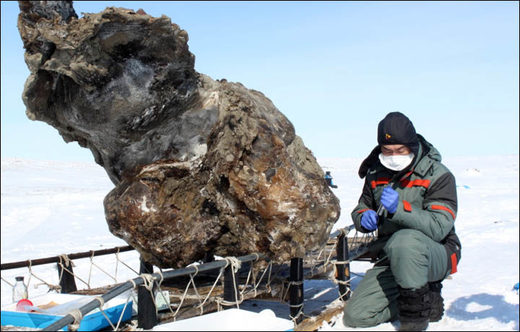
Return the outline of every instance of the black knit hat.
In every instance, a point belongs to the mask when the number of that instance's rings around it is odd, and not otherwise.
[[[414,127],[411,121],[403,114],[399,112],[392,112],[387,114],[385,118],[381,120],[378,126],[378,141],[379,145],[402,144],[410,148],[413,153],[417,155],[419,144],[417,135]]]

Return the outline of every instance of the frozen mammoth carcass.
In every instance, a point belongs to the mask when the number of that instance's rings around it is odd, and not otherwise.
[[[164,16],[157,18],[127,9],[109,8],[98,14],[87,14],[78,20],[69,2],[22,2],[19,26],[26,51],[26,61],[31,72],[23,96],[29,118],[47,122],[57,129],[66,141],[76,141],[91,150],[97,163],[104,167],[116,187],[104,199],[105,213],[110,231],[137,249],[146,261],[161,267],[180,267],[212,255],[235,256],[256,252],[263,253],[280,263],[324,247],[333,225],[340,216],[339,202],[323,180],[323,172],[312,153],[295,133],[293,125],[262,93],[225,80],[215,80],[194,70],[194,57],[188,50],[186,33]]]
[[[332,226],[339,216],[338,200],[325,184],[321,169],[310,152],[296,135],[290,122],[261,94],[234,83],[220,82],[213,97],[218,105],[218,119],[208,133],[206,152],[189,161],[173,160],[162,160],[143,166],[124,178],[105,199],[106,216],[112,232],[140,250],[145,259],[160,266],[180,266],[205,257],[208,253],[224,256],[261,252],[278,261],[286,261],[293,257],[302,257],[307,251],[319,249],[327,240]],[[254,105],[263,105],[260,112]]]

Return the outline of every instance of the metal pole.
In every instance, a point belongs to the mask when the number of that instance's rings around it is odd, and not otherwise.
[[[292,258],[290,265],[290,279],[289,277],[290,285],[289,291],[290,299],[290,318],[294,320],[296,324],[300,323],[303,319],[303,303],[304,299],[303,276],[303,258]]]
[[[46,327],[41,330],[44,331],[57,331],[66,326],[67,325],[74,323],[75,318],[71,314],[67,314],[66,316],[53,323]],[[129,281],[119,286],[118,286],[100,297],[106,302],[120,294],[128,290],[133,288],[133,284]],[[91,311],[99,307],[100,303],[96,298],[90,302],[84,305],[78,309],[84,315],[88,314]],[[143,283],[143,279],[141,277],[134,279],[135,284],[139,285]]]
[[[72,261],[66,259],[60,263],[57,263],[58,276],[62,278],[58,281],[61,288],[61,293],[68,293],[76,291],[77,289],[73,272]]]
[[[4,270],[30,266],[34,267],[34,266],[46,264],[51,263],[60,262],[61,256],[55,256],[51,257],[43,258],[38,259],[21,261],[6,263],[1,264],[0,270]],[[94,256],[98,256],[116,253],[119,252],[124,252],[134,250],[134,248],[130,246],[123,246],[121,247],[116,247],[108,249],[76,253],[67,254],[67,257],[71,260],[75,259],[86,258]]]
[[[154,304],[153,294],[155,294],[155,285],[152,289],[152,293],[142,285],[138,287],[137,295],[138,293],[138,327],[145,329],[150,329],[157,325],[158,321],[155,303]],[[140,274],[146,273],[151,275],[153,272],[153,265],[144,261],[141,256],[140,263]]]
[[[348,300],[350,296],[350,265],[347,261],[347,263],[340,263],[336,264],[336,278],[339,282],[338,283],[338,287],[341,300],[344,301]],[[345,262],[348,258],[349,254],[348,249],[348,241],[345,233],[341,233],[338,238],[336,249],[337,253],[337,261],[341,262]]]
[[[353,224],[346,227],[342,229],[339,229],[335,231],[329,235],[329,239],[333,239],[337,237],[343,232],[346,234],[351,231],[355,230],[355,225]]]
[[[232,302],[236,303],[237,299],[236,289],[238,291],[237,277],[237,273],[233,271],[233,267],[230,265],[225,268],[224,273],[224,300],[228,302]]]

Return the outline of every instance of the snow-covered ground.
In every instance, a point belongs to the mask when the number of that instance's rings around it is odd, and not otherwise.
[[[511,288],[519,281],[519,155],[508,156],[460,157],[445,158],[444,162],[457,178],[459,204],[456,227],[463,246],[462,257],[457,273],[443,283],[446,313],[440,322],[430,324],[428,330],[519,330],[519,294]],[[111,234],[104,219],[103,198],[114,187],[101,167],[94,164],[6,159],[1,161],[1,259],[2,263],[126,245],[124,241]],[[356,174],[361,158],[318,159],[324,170],[330,170],[334,181],[339,187],[333,190],[341,202],[342,214],[334,229],[351,224],[350,212],[356,204],[363,184]],[[38,278],[57,284],[58,276],[55,267],[33,266],[31,276],[26,269],[9,270],[2,272],[1,305],[11,303],[11,288],[8,283],[14,283],[14,275],[23,275],[30,280],[29,293],[33,297],[48,291]],[[337,298],[337,290],[332,282],[309,280],[305,282],[305,313],[309,312]],[[89,279],[89,258],[76,261],[75,271],[94,287],[115,282],[107,275],[95,268]],[[259,301],[249,301],[241,305],[241,309],[259,312],[270,308],[278,317],[287,318],[289,311],[286,304],[275,304]],[[114,254],[93,259],[95,263],[114,276],[116,262]],[[351,265],[354,289],[370,263],[354,261]],[[134,272],[119,263],[116,278],[119,282],[135,277]],[[136,252],[119,254],[120,259],[135,269],[139,266]],[[353,330],[342,325],[341,314],[333,323],[323,325],[321,330]],[[395,326],[387,323],[366,330],[394,330]],[[264,313],[263,320],[267,323],[270,316]],[[85,288],[81,281],[77,281],[78,288]]]

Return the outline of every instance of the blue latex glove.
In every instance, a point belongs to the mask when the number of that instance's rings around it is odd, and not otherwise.
[[[370,231],[374,231],[377,227],[377,223],[378,219],[377,213],[373,210],[368,210],[362,214],[361,221],[361,225],[366,229]]]
[[[388,212],[392,214],[396,212],[399,200],[399,195],[395,190],[390,187],[385,187],[383,190],[381,198],[381,204],[385,207]]]

